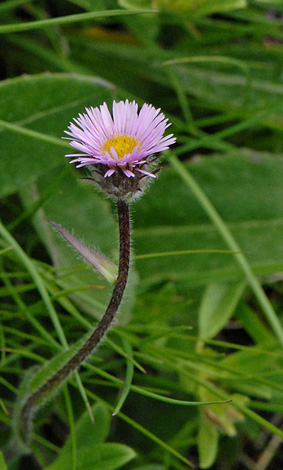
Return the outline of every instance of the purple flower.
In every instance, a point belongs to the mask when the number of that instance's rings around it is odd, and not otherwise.
[[[146,169],[151,169],[152,155],[165,150],[176,141],[172,134],[164,136],[165,129],[170,125],[160,109],[155,109],[152,105],[144,104],[138,114],[138,104],[127,101],[113,102],[113,118],[110,113],[106,103],[96,108],[86,108],[86,113],[80,115],[70,125],[65,133],[69,135],[70,145],[82,153],[66,155],[66,157],[75,157],[69,163],[77,163],[77,167],[96,165],[98,170],[105,178],[111,176],[120,169],[127,178],[145,175],[151,177],[156,176]]]

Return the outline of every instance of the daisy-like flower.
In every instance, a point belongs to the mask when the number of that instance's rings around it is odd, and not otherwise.
[[[106,103],[96,108],[86,108],[86,113],[80,115],[70,125],[65,133],[69,135],[70,145],[79,151],[80,153],[66,155],[66,157],[75,157],[69,163],[77,163],[76,167],[91,166],[104,178],[108,178],[117,173],[128,178],[138,178],[142,176],[155,177],[148,169],[152,169],[153,154],[166,150],[176,141],[172,134],[164,136],[165,129],[170,125],[160,109],[155,109],[152,105],[144,104],[138,114],[138,103],[127,101],[113,102],[113,118],[110,113]]]

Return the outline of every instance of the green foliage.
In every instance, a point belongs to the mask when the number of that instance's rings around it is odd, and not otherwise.
[[[1,2],[0,53],[3,80],[0,84],[0,185],[1,207],[0,242],[0,345],[1,353],[0,404],[1,438],[0,469],[21,469],[20,452],[29,452],[28,468],[83,470],[126,468],[130,470],[178,470],[196,464],[202,468],[238,468],[239,459],[258,460],[269,444],[261,440],[263,428],[272,442],[273,436],[283,437],[280,422],[273,419],[283,412],[282,337],[283,208],[282,79],[282,1],[207,1],[127,0],[17,1]],[[118,257],[116,208],[84,180],[85,171],[76,169],[63,157],[71,148],[62,138],[69,122],[86,108],[114,100],[133,99],[160,107],[172,124],[170,129],[177,137],[177,145],[164,155],[164,168],[147,193],[132,208],[133,246],[130,282],[116,324],[100,348],[36,416],[30,449],[16,449],[20,410],[25,398],[61,366],[104,312],[112,287],[81,260],[47,222],[53,221],[116,264]],[[282,456],[274,450],[274,465],[282,466]]]
[[[95,405],[93,409],[94,423],[92,423],[87,412],[83,413],[75,427],[75,441],[77,450],[75,454],[72,448],[72,437],[68,438],[60,454],[60,456],[52,465],[48,466],[46,470],[59,470],[70,469],[76,457],[77,464],[76,468],[88,470],[99,470],[102,468],[108,470],[115,470],[123,466],[135,457],[135,452],[130,448],[122,444],[108,443],[104,442],[109,432],[110,418],[109,414],[106,409],[99,405]]]
[[[222,329],[226,324],[233,314],[238,303],[243,293],[243,289],[245,286],[241,283],[229,285],[229,284],[223,282],[221,283],[214,283],[208,284],[201,301],[199,313],[199,333],[201,338],[208,339],[215,337]]]
[[[198,448],[200,460],[200,468],[204,468],[203,469],[211,467],[211,466],[215,460],[217,454],[218,446],[218,441],[219,435],[215,426],[210,422],[202,415],[199,426],[198,441]]]
[[[96,78],[80,76],[42,74],[38,76],[25,76],[3,81],[0,85],[0,100],[1,104],[0,119],[19,125],[21,133],[8,130],[2,132],[3,145],[1,147],[0,159],[1,185],[1,196],[13,193],[38,176],[43,175],[56,166],[57,173],[59,167],[64,168],[64,162],[61,157],[67,146],[65,142],[60,140],[71,119],[91,101],[98,104],[106,100],[110,100],[112,96],[111,87]],[[41,141],[40,136],[32,137],[25,135],[25,128],[42,134],[45,139]],[[52,142],[46,141],[46,137],[56,137]],[[9,165],[9,172],[5,171]]]
[[[199,0],[197,3],[193,0],[176,0],[172,2],[168,0],[119,0],[118,1],[120,5],[125,8],[150,8],[151,6],[154,8],[167,11],[182,12],[190,12],[197,15],[207,15],[213,13],[225,11],[234,10],[239,8],[243,8],[247,5],[245,0],[222,0],[214,1],[213,3],[209,0]]]
[[[280,239],[282,231],[282,191],[281,179],[283,159],[279,156],[273,160],[270,155],[258,155],[258,159],[248,152],[241,155],[239,153],[225,154],[225,158],[216,155],[213,159],[204,157],[196,160],[190,167],[190,172],[203,189],[225,221],[238,241],[243,252],[247,254],[249,262],[259,276],[271,275],[280,257]],[[134,233],[137,254],[185,250],[216,249],[223,250],[228,246],[223,243],[217,230],[209,221],[204,212],[200,211],[199,204],[174,172],[166,169],[161,174],[157,185],[153,185],[146,197],[136,204],[138,215]],[[212,253],[195,254],[190,254],[178,257],[139,258],[137,262],[143,277],[158,281],[172,276],[176,279],[185,279],[190,281],[190,285],[204,284],[216,280],[243,280],[243,275],[235,263],[231,254]],[[272,268],[268,274],[268,264]],[[171,185],[172,191],[166,190]],[[186,200],[185,204],[179,203]],[[193,262],[189,261],[193,256]],[[275,269],[280,271],[281,267]]]
[[[3,470],[8,470],[8,468],[4,459],[3,453],[0,450],[0,466],[1,466],[0,468]]]
[[[78,463],[76,467],[79,470],[100,470],[102,467],[106,470],[115,470],[122,467],[134,458],[135,454],[132,449],[122,444],[110,443],[103,444],[98,444],[94,446],[80,448],[77,453]],[[71,454],[64,454],[64,458],[48,467],[47,470],[65,470],[69,469],[72,463]]]

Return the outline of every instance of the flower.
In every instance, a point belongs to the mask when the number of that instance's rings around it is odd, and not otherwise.
[[[141,178],[141,176],[156,177],[152,172],[148,171],[153,169],[153,154],[168,149],[176,140],[172,134],[164,136],[165,129],[170,125],[160,109],[155,109],[152,105],[144,104],[138,113],[138,103],[127,101],[113,102],[113,118],[110,113],[106,103],[96,108],[86,108],[86,113],[80,115],[69,126],[65,133],[69,135],[66,139],[71,140],[70,145],[82,153],[69,154],[65,157],[76,157],[69,162],[76,163],[77,168],[94,165],[98,173],[105,178],[114,177],[117,172],[128,178]]]

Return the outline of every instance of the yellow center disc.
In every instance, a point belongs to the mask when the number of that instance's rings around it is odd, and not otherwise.
[[[119,160],[121,160],[124,156],[125,155],[130,154],[137,145],[139,150],[141,148],[140,143],[140,141],[134,137],[129,136],[125,135],[119,135],[121,136],[116,136],[105,141],[103,146],[101,149],[103,153],[108,152],[112,157],[111,150],[110,152],[111,147],[114,147],[118,156]]]

